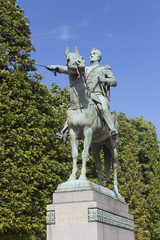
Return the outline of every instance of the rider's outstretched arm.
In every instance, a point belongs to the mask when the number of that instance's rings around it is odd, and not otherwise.
[[[67,66],[57,65],[50,65],[46,67],[48,70],[55,71],[59,73],[61,73],[68,74],[68,70]]]

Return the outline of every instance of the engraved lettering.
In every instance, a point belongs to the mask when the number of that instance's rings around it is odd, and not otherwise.
[[[57,210],[56,213],[56,223],[57,225],[61,225],[62,223],[62,225],[79,224],[83,224],[87,222],[87,210],[84,208],[74,208],[72,209]]]

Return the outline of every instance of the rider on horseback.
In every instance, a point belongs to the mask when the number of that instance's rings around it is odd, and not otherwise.
[[[92,99],[96,104],[101,113],[101,115],[103,119],[107,124],[109,129],[110,129],[110,137],[116,137],[118,133],[117,132],[114,127],[114,124],[112,119],[112,115],[110,112],[109,108],[110,108],[109,104],[110,98],[110,86],[116,87],[117,83],[117,82],[113,74],[109,65],[101,66],[99,65],[100,59],[101,61],[102,56],[101,52],[97,49],[96,48],[92,48],[90,54],[90,66],[85,68],[85,79],[86,85],[88,89],[91,93],[91,97]],[[64,127],[60,133],[56,133],[56,138],[60,140],[64,143],[65,143],[68,136],[68,127],[67,122],[66,122]],[[68,74],[68,71],[67,66],[53,65],[51,65],[46,68],[53,71],[56,69],[57,72],[62,73]]]

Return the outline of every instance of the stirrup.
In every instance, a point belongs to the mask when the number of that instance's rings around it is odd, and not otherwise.
[[[55,136],[55,138],[61,142],[61,143],[65,143],[67,139],[65,135],[61,133],[56,133]]]

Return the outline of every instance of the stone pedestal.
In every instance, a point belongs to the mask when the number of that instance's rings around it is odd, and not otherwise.
[[[78,181],[69,182],[59,185],[57,191],[53,195],[53,204],[47,205],[47,240],[134,240],[134,223],[133,216],[128,213],[128,207],[123,198],[119,199],[115,196],[113,192],[105,188],[95,184],[88,181],[80,181],[76,180]]]

